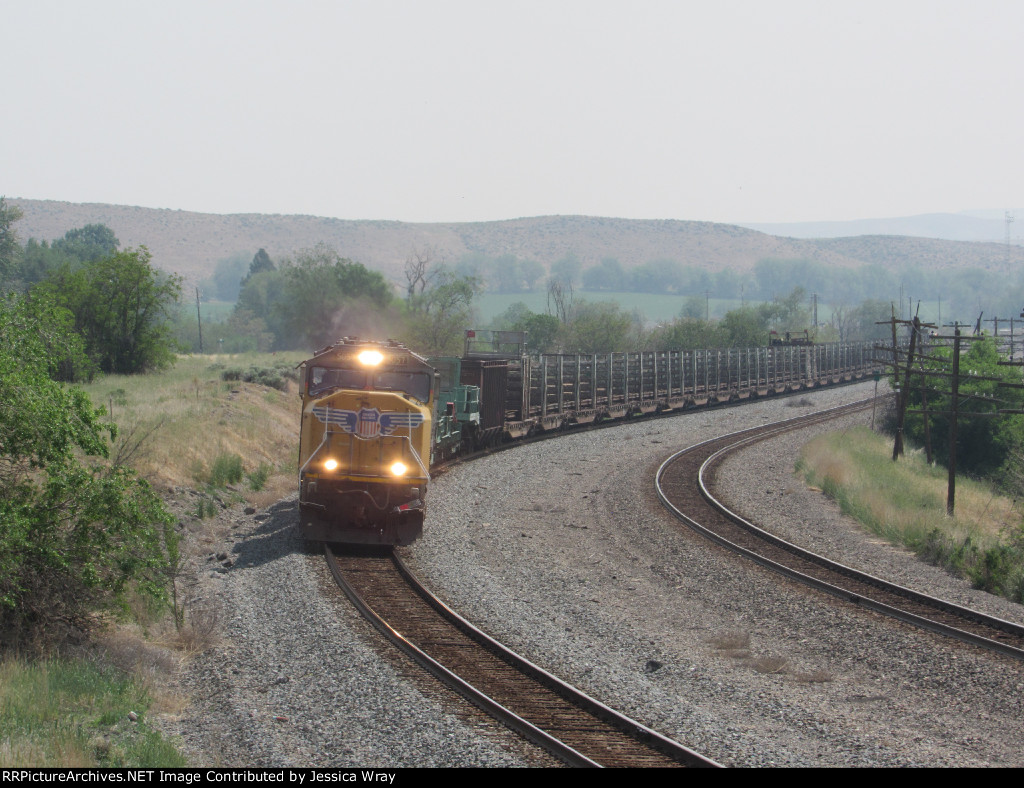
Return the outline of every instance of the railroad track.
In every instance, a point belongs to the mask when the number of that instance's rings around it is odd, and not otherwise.
[[[665,506],[680,520],[706,537],[775,571],[851,602],[929,630],[1024,660],[1024,627],[905,588],[835,562],[776,537],[731,511],[715,496],[715,471],[728,454],[784,433],[854,413],[872,406],[867,400],[802,417],[722,436],[685,449],[666,460],[659,469],[656,479],[657,492]]]
[[[337,582],[364,616],[406,654],[474,704],[570,765],[617,767],[716,767],[720,765],[616,712],[515,654],[461,618],[425,589],[395,555],[357,551],[337,553],[325,545],[328,564]]]

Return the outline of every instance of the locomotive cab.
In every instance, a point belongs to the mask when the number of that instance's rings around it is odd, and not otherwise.
[[[356,544],[397,545],[409,544],[421,536],[429,474],[436,386],[434,370],[426,361],[397,342],[369,342],[347,337],[303,363],[299,464],[300,529],[305,539]]]

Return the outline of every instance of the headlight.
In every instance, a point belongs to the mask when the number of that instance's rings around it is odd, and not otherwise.
[[[364,350],[357,355],[358,361],[365,366],[377,367],[383,360],[383,354],[375,350]]]
[[[324,464],[325,469],[328,471],[333,471],[337,469],[338,465],[338,461],[332,458],[327,460]]]
[[[390,471],[394,476],[399,477],[404,476],[408,470],[408,468],[403,462],[397,461],[390,466]]]

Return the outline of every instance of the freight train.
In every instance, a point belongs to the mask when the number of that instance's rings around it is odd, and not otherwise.
[[[522,332],[467,332],[463,357],[423,358],[395,341],[381,342],[344,338],[301,364],[302,409],[299,447],[300,529],[306,539],[357,544],[408,545],[422,534],[430,467],[462,452],[568,427],[725,403],[851,381],[872,374],[877,368],[871,344],[793,344],[744,349],[652,351],[622,353],[529,355]]]

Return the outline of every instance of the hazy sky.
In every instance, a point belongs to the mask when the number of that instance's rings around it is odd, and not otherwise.
[[[840,3],[833,0],[607,0],[566,1],[358,0],[129,0],[0,0],[0,48],[6,73],[0,117],[0,195],[228,213],[299,213],[353,219],[472,221],[555,214],[745,222],[837,220],[1024,206],[1024,1],[861,0]]]

